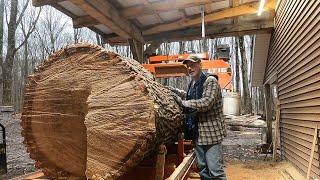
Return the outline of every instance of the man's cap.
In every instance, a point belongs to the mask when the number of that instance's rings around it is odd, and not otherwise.
[[[189,60],[189,62],[200,63],[201,61],[201,59],[199,57],[195,56],[189,56],[187,59],[183,60],[183,64],[186,64]]]

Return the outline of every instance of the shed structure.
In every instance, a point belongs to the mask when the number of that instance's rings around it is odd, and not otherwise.
[[[320,1],[308,0],[282,0],[276,12],[275,21],[275,25],[271,40],[264,78],[264,83],[267,87],[271,84],[275,84],[277,88],[280,105],[281,149],[285,158],[289,160],[303,175],[306,175],[308,167],[314,132],[315,124],[320,125],[320,33]],[[315,151],[312,163],[310,176],[314,179],[320,179],[319,156],[318,143],[316,143]]]
[[[265,86],[267,101],[270,96],[270,84],[276,85],[280,105],[280,131],[281,151],[284,157],[292,163],[305,177],[307,172],[315,125],[320,126],[320,59],[319,55],[320,49],[320,0],[266,0],[264,11],[261,16],[257,16],[257,12],[260,2],[259,0],[33,0],[33,6],[51,5],[72,18],[74,27],[87,27],[101,35],[106,42],[113,44],[129,44],[135,59],[142,63],[144,54],[154,51],[164,41],[173,41],[197,39],[201,39],[201,9],[205,9],[206,37],[211,38],[225,36],[232,36],[252,34],[257,34],[255,44],[254,60],[252,66],[252,85],[257,86]],[[318,144],[317,142],[310,175],[314,179],[320,179]],[[269,128],[272,117],[270,109],[271,103],[266,103],[266,112]],[[149,44],[148,48],[143,52],[143,44]]]

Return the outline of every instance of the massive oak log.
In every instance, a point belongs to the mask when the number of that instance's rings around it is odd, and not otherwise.
[[[147,155],[155,151],[160,143],[169,144],[176,140],[178,131],[181,126],[181,111],[167,89],[155,81],[152,75],[134,60],[120,56],[95,45],[77,44],[56,52],[41,64],[29,78],[29,83],[26,88],[22,119],[22,134],[31,157],[36,160],[36,167],[41,168],[48,177],[54,179],[63,178],[116,179],[125,174],[128,170],[136,165]]]

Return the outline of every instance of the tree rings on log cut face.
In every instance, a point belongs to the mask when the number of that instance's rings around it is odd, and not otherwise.
[[[86,44],[76,44],[65,48],[55,53],[38,66],[33,75],[29,75],[29,83],[26,88],[22,118],[22,134],[31,157],[36,160],[36,167],[41,168],[47,177],[54,179],[68,178],[85,179],[116,179],[120,177],[137,164],[147,155],[157,150],[157,146],[162,143],[169,144],[175,141],[180,128],[182,118],[180,109],[172,97],[170,91],[160,84],[154,81],[154,77],[137,62],[131,59],[122,57],[98,46]]]

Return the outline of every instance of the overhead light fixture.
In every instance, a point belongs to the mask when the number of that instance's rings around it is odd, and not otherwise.
[[[262,13],[264,9],[265,1],[266,0],[260,0],[260,2],[258,11],[258,15],[259,17]]]

